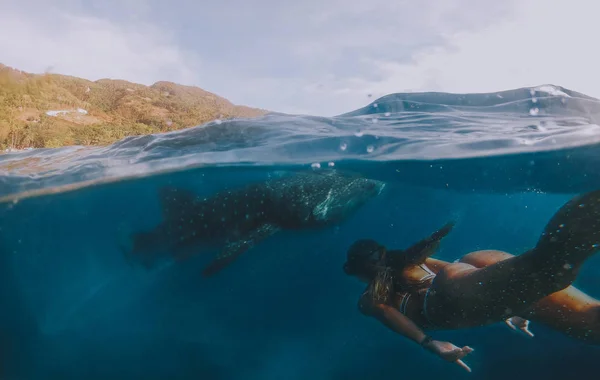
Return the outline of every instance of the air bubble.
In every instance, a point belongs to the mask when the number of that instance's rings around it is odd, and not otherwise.
[[[347,144],[345,143],[341,143],[339,148],[341,149],[339,150],[345,151],[347,148]]]
[[[219,125],[223,122],[219,119],[216,119],[215,122],[215,123]]]
[[[372,153],[374,151],[374,147],[373,145],[369,145],[368,147],[367,145],[367,151],[368,153]]]
[[[335,165],[335,163],[333,162],[329,162],[328,165],[330,167],[334,167]]]
[[[320,163],[314,163],[310,165],[312,166],[311,167],[314,169],[319,169],[321,167]]]
[[[532,108],[532,110],[531,108],[529,112],[530,114],[530,115],[534,116],[538,115],[539,111],[539,109],[537,108]]]
[[[373,124],[375,124],[379,121],[378,120],[377,118],[372,118],[372,120],[371,120]]]
[[[374,108],[377,108],[378,106],[377,102],[376,104],[375,102],[373,105]]]
[[[390,112],[386,112],[384,115],[387,117],[391,116],[391,113]]]
[[[357,137],[362,137],[364,134],[364,132],[360,131],[356,131],[354,135]]]
[[[537,103],[537,99],[534,97],[531,99],[533,103]]]
[[[517,141],[519,141],[520,144],[527,145],[533,145],[534,143],[534,141],[529,140],[521,138],[518,138]]]

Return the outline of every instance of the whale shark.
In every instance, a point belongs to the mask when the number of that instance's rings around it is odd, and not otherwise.
[[[246,251],[282,230],[293,230],[317,228],[338,224],[349,217],[371,199],[379,195],[385,186],[384,182],[367,178],[351,173],[343,173],[336,170],[324,170],[299,173],[248,185],[237,189],[221,191],[209,197],[200,196],[187,189],[169,186],[160,188],[158,194],[162,211],[162,222],[151,230],[139,232],[130,236],[130,247],[128,257],[136,257],[145,267],[151,267],[155,260],[166,252],[175,259],[183,259],[211,247],[219,248],[219,253],[202,272],[202,276],[211,276],[228,266]]]

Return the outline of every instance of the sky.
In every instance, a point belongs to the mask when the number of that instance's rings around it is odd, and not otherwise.
[[[148,85],[161,80],[197,86],[220,95],[235,103],[286,113],[332,116],[364,106],[379,96],[397,92],[438,91],[467,93],[496,91],[543,84],[554,84],[600,98],[600,76],[593,73],[600,64],[600,54],[594,36],[599,35],[600,4],[591,0],[411,0],[305,0],[298,2],[271,0],[172,1],[146,0],[0,0],[0,62],[28,72],[40,73],[47,71],[95,80],[103,78],[123,79]]]

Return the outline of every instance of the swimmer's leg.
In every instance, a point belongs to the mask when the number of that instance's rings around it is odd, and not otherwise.
[[[570,337],[592,344],[600,344],[600,300],[591,297],[575,287],[571,285],[566,288],[543,298],[537,302],[528,310],[522,312],[519,316],[526,319],[545,325]],[[500,251],[488,250],[490,251],[477,251],[463,256],[459,261],[479,268],[485,267],[510,258],[515,255]]]
[[[570,286],[563,290],[552,294],[537,302],[533,308],[526,312],[522,313],[522,317],[534,321],[541,323],[565,334],[570,337],[592,344],[600,344],[600,301],[589,296],[573,286]]]
[[[438,274],[433,283],[427,298],[427,312],[432,323],[441,328],[456,328],[478,326],[498,322],[529,309],[544,297],[568,287],[574,281],[581,266],[586,259],[598,251],[600,240],[600,191],[594,191],[574,198],[559,209],[547,225],[536,247],[525,253],[482,268],[463,263],[450,264]]]

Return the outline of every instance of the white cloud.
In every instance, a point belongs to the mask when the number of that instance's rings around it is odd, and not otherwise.
[[[235,20],[235,25],[228,24],[228,28],[241,28],[256,38],[249,40],[239,62],[219,62],[220,68],[211,67],[210,72],[228,69],[227,75],[216,75],[206,80],[210,87],[237,103],[256,105],[284,112],[332,115],[348,111],[366,104],[371,100],[367,95],[385,95],[377,88],[390,80],[390,73],[380,68],[379,62],[401,63],[411,59],[412,54],[428,46],[435,46],[444,42],[441,36],[463,30],[477,29],[493,21],[510,16],[512,1],[486,3],[470,0],[427,0],[416,7],[409,1],[390,2],[386,0],[360,1],[327,0],[318,2],[309,0],[304,2],[288,3],[283,7],[265,10],[266,15],[261,21],[267,26],[257,27],[252,20]],[[228,39],[219,35],[222,42],[233,49],[237,46],[235,37]],[[386,93],[398,91],[398,87],[389,86]],[[213,66],[212,61],[206,56],[207,65]]]
[[[600,78],[594,73],[600,65],[600,55],[592,40],[599,33],[597,21],[600,5],[584,0],[575,0],[567,2],[552,2],[537,0],[526,0],[516,5],[514,17],[491,24],[485,28],[474,31],[458,32],[447,35],[443,45],[423,49],[413,55],[410,62],[399,62],[391,60],[370,59],[373,69],[379,72],[384,79],[379,81],[342,81],[336,84],[340,88],[363,92],[365,90],[380,94],[409,91],[488,92],[549,83],[563,86],[593,96],[600,96]]]
[[[200,63],[198,57],[172,43],[168,35],[163,31],[144,23],[126,24],[117,24],[101,18],[71,14],[63,11],[48,11],[44,17],[34,18],[22,12],[0,12],[0,62],[25,71],[38,73],[48,70],[94,80],[104,78],[124,79],[145,84],[151,84],[159,80],[169,80],[182,83],[192,83],[197,81],[197,74]]]
[[[335,115],[363,106],[376,97],[395,92],[428,90],[462,92],[494,91],[546,83],[558,84],[593,96],[600,95],[600,80],[591,75],[600,62],[593,40],[599,6],[589,0],[555,1],[531,0],[425,0],[416,5],[414,1],[364,0],[308,0],[295,3],[261,0],[250,3],[243,0],[230,0],[227,4],[186,2],[166,3],[155,0],[130,0],[126,3],[110,0],[83,4],[80,0],[59,0],[53,5],[42,4],[41,0],[26,0],[39,3],[34,7],[15,4],[12,11],[0,10],[0,61],[27,71],[40,72],[50,65],[57,72],[90,78],[111,77],[149,84],[158,80],[168,80],[201,87],[225,97],[236,103],[284,112]],[[60,7],[60,12],[51,13],[48,7]],[[36,9],[37,17],[25,8]]]

